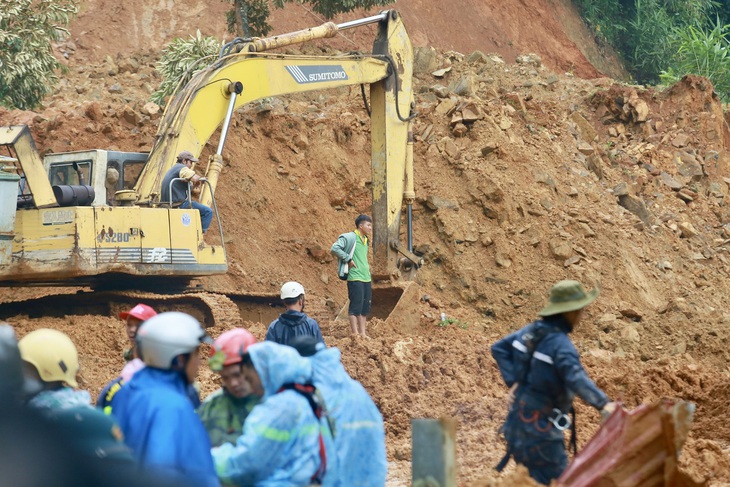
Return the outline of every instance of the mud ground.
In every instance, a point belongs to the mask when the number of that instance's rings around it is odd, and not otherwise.
[[[347,370],[369,390],[386,418],[390,486],[410,485],[410,418],[452,416],[459,420],[458,441],[459,480],[461,485],[524,485],[524,475],[511,465],[501,477],[491,470],[505,451],[496,433],[505,415],[504,388],[488,350],[492,342],[529,322],[543,305],[552,282],[571,277],[603,290],[573,337],[589,373],[610,396],[631,407],[663,397],[677,397],[697,403],[696,420],[681,458],[683,470],[716,486],[730,484],[728,293],[730,214],[727,210],[730,136],[721,106],[705,80],[691,78],[664,92],[623,85],[606,78],[580,79],[551,57],[526,56],[515,64],[509,54],[469,57],[449,50],[457,45],[437,45],[441,50],[426,55],[436,67],[452,67],[441,79],[424,70],[418,75],[415,174],[418,197],[414,213],[416,250],[427,260],[417,279],[424,299],[417,306],[420,324],[409,328],[377,319],[370,323],[371,341],[348,337],[345,324],[331,320],[346,298],[327,250],[339,233],[349,230],[356,215],[369,209],[369,122],[356,88],[274,100],[271,112],[252,105],[238,112],[224,154],[227,163],[216,193],[230,259],[229,274],[200,280],[209,289],[273,293],[287,279],[303,282],[329,345],[340,347]],[[36,112],[0,111],[0,124],[29,123],[40,149],[55,152],[95,148],[142,151],[151,147],[158,117],[143,107],[159,80],[154,70],[156,39],[120,40],[119,45],[133,50],[118,56],[117,43],[100,43],[102,22],[94,9],[105,3],[89,2],[84,23],[72,28],[76,46],[59,45],[59,52],[69,52],[68,67],[58,91]],[[63,318],[7,316],[20,335],[44,326],[68,332],[82,352],[81,384],[94,394],[121,369],[126,337],[116,317],[89,315],[80,310]],[[597,429],[598,413],[579,403],[579,447]],[[0,289],[0,300],[9,301],[60,290]],[[216,388],[214,376],[203,370],[200,382],[204,393]],[[265,323],[245,323],[259,339],[265,335]],[[140,33],[149,27],[131,23],[114,28]],[[439,328],[440,312],[459,322]],[[232,325],[219,323],[208,331],[215,336]],[[161,38],[181,27],[172,28],[152,31]],[[218,141],[215,135],[202,155],[206,158]],[[131,16],[119,9],[114,25]],[[322,53],[322,49],[304,46],[304,53]],[[412,34],[419,40],[420,16]],[[484,39],[484,52],[495,52]],[[324,52],[346,49],[335,44]],[[477,116],[465,122],[465,111]]]

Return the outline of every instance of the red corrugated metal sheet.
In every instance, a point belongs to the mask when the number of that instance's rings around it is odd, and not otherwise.
[[[577,456],[558,480],[558,485],[562,487],[649,487],[689,485],[677,468],[677,461],[681,447],[685,441],[691,425],[695,408],[694,404],[683,401],[664,400],[652,405],[643,405],[631,411],[619,408],[610,416],[597,433]]]

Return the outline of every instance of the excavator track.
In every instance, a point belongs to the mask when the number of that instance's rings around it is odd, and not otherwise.
[[[280,302],[278,295],[253,294],[238,292],[229,293],[203,290],[198,288],[189,288],[173,294],[162,294],[143,291],[115,290],[64,292],[4,302],[0,304],[0,320],[9,320],[18,316],[27,316],[31,318],[50,317],[62,317],[70,315],[97,315],[113,317],[141,302],[152,306],[157,312],[180,311],[192,315],[206,327],[218,327],[229,328],[243,325],[244,321],[268,323],[282,311],[278,306]]]

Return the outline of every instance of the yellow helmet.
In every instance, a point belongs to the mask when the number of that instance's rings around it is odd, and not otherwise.
[[[75,379],[79,369],[78,351],[69,337],[60,331],[51,329],[38,329],[28,334],[18,342],[21,358],[35,367],[42,380],[46,382],[61,381],[75,388],[79,387]]]

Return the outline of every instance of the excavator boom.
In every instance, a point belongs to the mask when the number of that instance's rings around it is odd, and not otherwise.
[[[412,154],[412,140],[410,123],[413,104],[412,85],[412,46],[402,21],[395,11],[390,10],[376,16],[340,25],[329,23],[315,28],[275,37],[255,40],[241,46],[238,53],[225,55],[197,74],[174,98],[163,115],[149,159],[135,187],[141,205],[152,205],[157,202],[161,182],[166,172],[175,162],[177,153],[187,149],[198,157],[209,139],[223,122],[223,128],[217,154],[212,155],[205,171],[206,178],[211,182],[210,189],[204,188],[199,199],[202,204],[210,205],[222,164],[220,154],[233,110],[257,99],[353,85],[368,85],[370,89],[374,236],[373,241],[374,262],[373,274],[381,278],[399,274],[399,252],[413,250],[398,243],[404,195],[409,205],[413,201]],[[377,22],[379,27],[372,53],[331,57],[290,56],[262,51],[323,37],[331,37],[339,30]],[[408,263],[410,268],[419,266],[414,257]]]
[[[413,199],[411,127],[412,111],[412,46],[399,15],[393,10],[368,18],[337,25],[329,24],[280,36],[230,44],[217,59],[179,89],[163,114],[153,147],[145,162],[145,154],[100,150],[48,155],[44,162],[36,150],[27,127],[21,126],[0,128],[0,146],[5,146],[25,187],[17,196],[18,205],[8,207],[3,215],[4,228],[0,229],[6,249],[0,256],[0,284],[52,284],[79,285],[118,282],[128,276],[154,281],[171,277],[184,279],[226,272],[228,267],[221,218],[217,218],[220,245],[205,243],[198,211],[172,207],[160,200],[162,179],[184,149],[198,157],[213,134],[221,127],[217,152],[211,155],[204,171],[205,183],[198,200],[217,211],[214,193],[223,164],[222,153],[233,113],[238,108],[257,99],[353,85],[370,86],[374,242],[373,277],[396,277],[403,263],[399,256],[410,256],[409,270],[418,266],[417,258],[411,254],[410,236],[406,247],[399,243],[401,213],[404,199],[409,206]],[[291,56],[268,51],[275,48],[334,35],[340,30],[377,22],[378,29],[372,53],[337,56]],[[15,180],[7,177],[1,189],[16,196]]]

